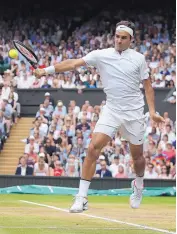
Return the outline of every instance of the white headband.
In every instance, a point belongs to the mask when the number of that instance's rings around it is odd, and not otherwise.
[[[122,30],[128,32],[133,38],[133,30],[130,28],[124,25],[119,25],[118,27],[117,25],[116,31],[121,31]]]

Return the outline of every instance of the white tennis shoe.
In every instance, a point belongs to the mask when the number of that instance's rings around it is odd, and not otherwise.
[[[136,182],[134,179],[131,184],[131,185],[133,192],[131,196],[130,197],[130,206],[135,209],[139,208],[140,205],[142,200],[143,191],[143,187],[141,188],[137,188],[136,183]]]
[[[86,210],[88,210],[88,199],[84,197],[77,195],[76,195],[74,199],[74,202],[69,211],[71,213],[80,213]]]

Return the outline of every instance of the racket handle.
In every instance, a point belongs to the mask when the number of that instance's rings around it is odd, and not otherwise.
[[[35,69],[39,68],[38,67],[37,64],[31,63],[32,67]]]

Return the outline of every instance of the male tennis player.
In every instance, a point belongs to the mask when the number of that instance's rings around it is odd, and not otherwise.
[[[99,71],[107,98],[106,104],[94,130],[92,140],[89,146],[87,157],[85,158],[80,182],[79,191],[75,198],[74,202],[70,209],[70,212],[75,213],[81,212],[87,209],[87,195],[91,180],[95,172],[96,162],[101,150],[114,135],[119,130],[124,138],[126,138],[129,143],[131,153],[133,160],[136,177],[131,184],[133,191],[132,195],[130,197],[130,204],[132,208],[139,208],[142,199],[143,181],[145,166],[145,160],[143,156],[144,119],[144,102],[143,95],[139,87],[141,81],[143,82],[151,119],[157,123],[164,122],[164,118],[156,114],[154,103],[154,92],[149,78],[147,66],[144,55],[129,48],[133,37],[135,28],[133,22],[121,21],[116,25],[115,38],[115,48],[109,48],[100,50],[96,50],[89,53],[84,57],[79,59],[69,59],[53,66],[42,69],[37,69],[34,74],[38,77],[48,74],[57,73],[76,69],[77,67],[86,65],[96,67]]]

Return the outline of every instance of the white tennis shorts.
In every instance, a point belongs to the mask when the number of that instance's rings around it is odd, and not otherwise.
[[[118,130],[121,134],[123,138],[124,138],[132,144],[137,145],[139,145],[143,144],[144,139],[145,125],[145,119],[143,113],[136,119],[132,120],[128,120],[126,119],[115,111],[112,111],[109,107],[105,105],[103,108],[102,112],[96,125],[94,131],[94,133],[103,133],[113,138]]]

